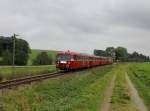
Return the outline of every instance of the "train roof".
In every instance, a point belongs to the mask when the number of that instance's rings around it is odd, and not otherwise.
[[[56,54],[60,55],[58,54],[65,54],[72,55],[76,55],[88,57],[99,58],[112,58],[110,57],[98,56],[87,54],[74,52],[66,51],[60,51]]]

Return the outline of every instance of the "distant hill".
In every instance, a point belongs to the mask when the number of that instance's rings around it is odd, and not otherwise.
[[[51,50],[43,50],[35,49],[31,49],[31,52],[29,56],[28,65],[32,65],[32,61],[37,55],[43,51],[45,51],[52,57],[53,63],[54,64],[55,63],[55,59],[57,51]]]

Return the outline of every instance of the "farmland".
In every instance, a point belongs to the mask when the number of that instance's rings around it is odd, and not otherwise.
[[[70,72],[70,74],[52,79],[47,80],[39,83],[34,83],[30,85],[21,86],[14,90],[5,91],[5,90],[0,93],[0,103],[1,107],[0,108],[4,111],[11,111],[9,110],[18,111],[102,111],[103,107],[108,107],[106,111],[137,111],[139,110],[131,96],[132,96],[128,81],[126,77],[128,76],[139,93],[139,95],[144,102],[144,103],[149,110],[150,102],[150,90],[149,85],[150,63],[126,63],[124,64],[120,64],[104,66],[73,72],[74,73]],[[107,91],[113,92],[107,99],[111,101],[107,103],[104,102],[107,96]],[[111,86],[113,86],[113,90],[106,90]],[[111,80],[115,77],[114,81]],[[113,81],[114,86],[112,84]]]

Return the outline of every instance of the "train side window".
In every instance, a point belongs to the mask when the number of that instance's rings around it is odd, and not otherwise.
[[[85,57],[85,61],[87,61],[87,57]]]
[[[91,58],[89,56],[89,61],[91,61]]]
[[[78,58],[79,62],[81,59],[81,57],[79,55]]]
[[[81,59],[81,57],[79,56],[77,56],[77,60],[80,61]]]
[[[74,60],[77,60],[77,56],[75,54],[74,56]]]
[[[78,58],[79,62],[81,59],[81,57],[79,55]]]
[[[84,56],[82,56],[82,61],[84,61]]]
[[[84,56],[82,56],[82,61],[84,61]]]
[[[80,60],[83,61],[83,56],[81,56]]]

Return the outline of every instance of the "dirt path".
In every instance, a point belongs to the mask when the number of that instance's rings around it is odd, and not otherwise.
[[[98,110],[101,111],[109,111],[111,103],[110,104],[111,100],[111,97],[113,92],[114,84],[115,86],[116,73],[113,77],[111,82],[108,88],[107,88],[105,96],[102,104],[100,109]]]
[[[147,107],[145,106],[143,101],[140,97],[137,91],[129,78],[127,72],[125,76],[127,81],[127,82],[129,86],[129,90],[131,95],[131,99],[133,103],[136,107],[138,111],[148,111]]]

